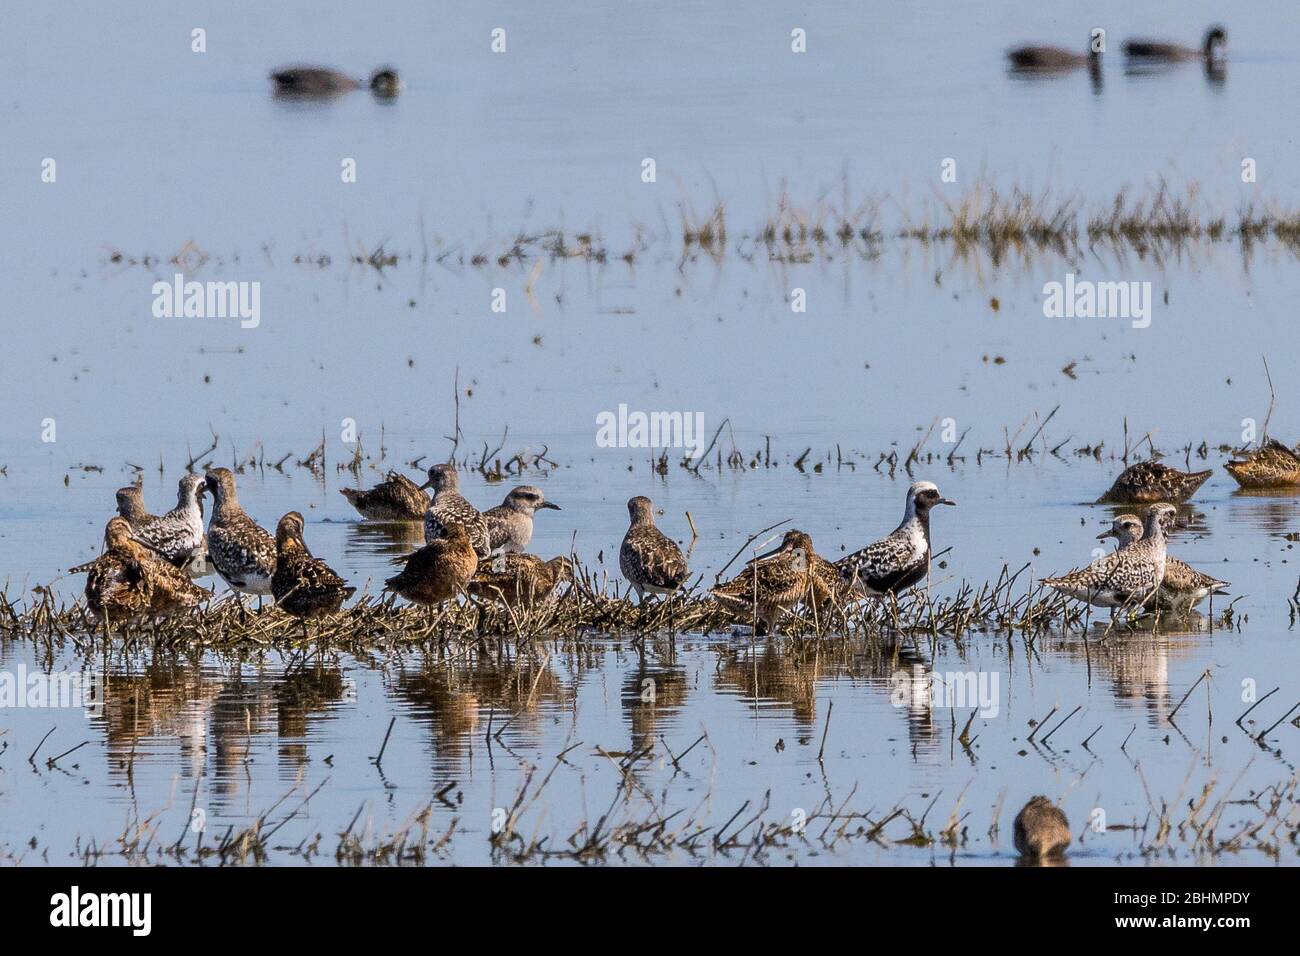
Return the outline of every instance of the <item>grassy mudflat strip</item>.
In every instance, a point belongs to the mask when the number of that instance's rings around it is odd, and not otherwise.
[[[268,604],[260,611],[225,594],[192,611],[108,627],[92,618],[81,601],[61,602],[43,589],[28,601],[0,592],[0,636],[39,641],[67,638],[81,644],[106,634],[165,646],[222,647],[236,645],[285,645],[318,642],[364,647],[399,643],[513,641],[574,636],[726,633],[754,623],[740,610],[723,606],[694,587],[670,599],[638,603],[612,584],[599,582],[588,568],[576,566],[574,584],[558,598],[529,606],[474,599],[431,609],[395,603],[392,598],[363,595],[341,612],[310,622],[309,626]],[[889,601],[840,604],[827,607],[801,606],[782,619],[778,634],[799,638],[891,633],[956,637],[975,632],[1033,634],[1084,627],[1107,618],[1029,579],[1027,566],[1015,572],[1004,566],[997,580],[976,585],[960,582],[954,593],[936,598],[922,588]],[[1192,616],[1194,626],[1234,628],[1239,625],[1231,603],[1210,617]],[[1161,627],[1162,619],[1149,615],[1137,620],[1122,620],[1107,627],[1106,635],[1131,627]]]

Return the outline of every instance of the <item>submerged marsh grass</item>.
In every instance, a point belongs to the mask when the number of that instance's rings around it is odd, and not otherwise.
[[[983,179],[952,196],[938,188],[931,199],[918,201],[883,193],[855,201],[846,183],[839,199],[794,200],[784,185],[768,214],[746,228],[736,228],[729,219],[726,200],[716,199],[699,209],[691,200],[682,200],[677,209],[678,228],[631,223],[624,241],[607,240],[601,229],[520,229],[506,239],[428,236],[421,218],[418,250],[395,251],[385,243],[373,249],[348,239],[349,252],[338,257],[315,248],[290,255],[292,264],[319,273],[339,262],[378,274],[406,263],[449,270],[532,269],[537,262],[574,260],[602,266],[616,260],[630,267],[646,259],[686,264],[702,253],[721,266],[729,257],[795,266],[847,257],[875,261],[888,244],[949,247],[954,262],[1027,265],[1043,254],[1072,262],[1104,255],[1122,264],[1132,256],[1161,265],[1207,246],[1233,242],[1247,267],[1256,248],[1272,243],[1300,257],[1300,209],[1263,199],[1229,212],[1208,207],[1195,183],[1177,191],[1163,179],[1142,190],[1125,190],[1098,202],[1070,192],[998,187]],[[156,270],[167,264],[187,272],[239,264],[241,257],[214,254],[189,239],[170,255],[129,253],[110,247],[103,264],[116,269],[135,267]],[[271,243],[262,244],[266,263],[275,265]]]

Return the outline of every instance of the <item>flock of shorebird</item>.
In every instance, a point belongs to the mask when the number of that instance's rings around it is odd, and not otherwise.
[[[237,593],[273,597],[282,610],[303,620],[336,613],[356,590],[306,547],[302,514],[285,513],[272,536],[240,507],[234,474],[224,467],[180,479],[177,507],[160,517],[147,512],[139,483],[117,491],[118,514],[107,523],[101,556],[70,570],[88,573],[85,594],[89,610],[108,626],[196,606],[213,595],[191,580],[215,572]],[[527,552],[537,511],[558,508],[538,487],[516,486],[498,506],[481,512],[460,494],[458,472],[452,464],[431,466],[421,486],[396,471],[374,488],[341,492],[365,519],[382,522],[423,522],[425,545],[406,557],[403,569],[385,582],[387,591],[419,605],[437,606],[463,597],[527,607],[552,598],[574,575],[568,556],[545,560]],[[774,549],[751,559],[736,576],[711,588],[711,596],[761,633],[774,634],[779,620],[800,604],[821,615],[857,600],[878,600],[901,593],[926,578],[930,569],[932,508],[953,503],[931,481],[916,481],[907,491],[902,522],[890,534],[834,562],[818,555],[808,534],[791,528]],[[1144,517],[1122,513],[1099,538],[1116,537],[1119,547],[1081,569],[1042,581],[1062,594],[1112,611],[1183,613],[1228,585],[1168,554],[1167,539],[1177,513],[1174,504],[1189,499],[1212,472],[1183,472],[1153,460],[1127,467],[1099,502],[1148,504]],[[619,568],[640,600],[679,593],[686,585],[690,567],[679,545],[656,527],[652,501],[639,495],[628,502],[630,522],[619,552]],[[1300,484],[1300,457],[1279,442],[1270,441],[1225,466],[1237,481],[1247,487]],[[211,517],[204,527],[203,495],[212,495]]]

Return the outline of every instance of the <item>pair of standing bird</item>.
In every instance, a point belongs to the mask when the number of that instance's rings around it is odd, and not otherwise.
[[[1044,584],[1069,597],[1097,606],[1110,608],[1113,616],[1120,609],[1136,610],[1150,608],[1180,614],[1188,612],[1196,603],[1226,588],[1229,584],[1198,571],[1168,553],[1167,536],[1176,522],[1177,510],[1173,505],[1162,502],[1148,508],[1143,521],[1131,514],[1121,514],[1115,518],[1110,529],[1097,535],[1099,541],[1113,536],[1119,541],[1117,550],[1098,559],[1085,568],[1057,577],[1045,578]]]

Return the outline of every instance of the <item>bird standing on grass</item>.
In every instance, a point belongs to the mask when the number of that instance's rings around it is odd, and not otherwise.
[[[129,521],[118,515],[109,521],[105,530],[105,551],[95,560],[70,569],[71,573],[88,573],[85,594],[88,607],[92,614],[107,625],[132,621],[193,607],[212,595],[191,582],[188,576],[132,537]]]
[[[276,564],[276,539],[253,521],[243,510],[237,496],[234,474],[226,468],[215,468],[206,473],[206,484],[214,499],[213,511],[208,528],[209,555],[219,575],[236,591],[260,596],[272,594],[272,581]]]
[[[917,481],[910,486],[906,495],[904,517],[899,526],[888,536],[835,562],[844,584],[853,587],[864,597],[878,599],[890,594],[898,594],[920,581],[928,574],[931,554],[930,531],[930,511],[936,505],[955,506],[955,502],[941,496],[936,485],[929,481]]]
[[[386,588],[414,603],[429,606],[437,606],[462,594],[479,567],[479,560],[469,534],[462,524],[448,524],[442,527],[440,535],[407,558],[405,566],[400,573],[386,581]]]
[[[304,632],[307,619],[323,616],[337,612],[345,600],[355,593],[356,588],[347,584],[337,573],[310,553],[304,541],[304,518],[299,512],[288,512],[278,522],[275,541],[277,553],[276,565],[272,580],[272,591],[278,606],[290,614],[304,621]]]
[[[620,569],[637,593],[639,601],[644,601],[646,594],[671,595],[685,584],[689,571],[686,560],[677,544],[655,527],[652,503],[648,497],[638,496],[627,501],[631,524],[621,545],[619,557]]]

